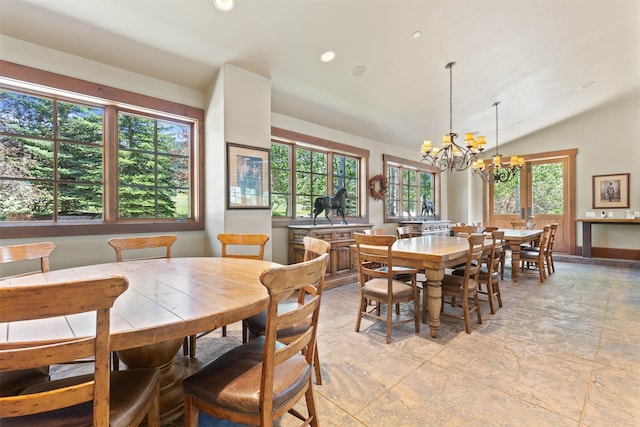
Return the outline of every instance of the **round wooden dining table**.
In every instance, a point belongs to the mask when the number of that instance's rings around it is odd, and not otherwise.
[[[130,286],[116,301],[112,309],[110,349],[118,352],[121,361],[130,368],[143,367],[159,367],[162,373],[160,407],[162,423],[181,417],[183,402],[181,380],[190,373],[186,367],[173,363],[185,337],[240,321],[266,309],[268,300],[267,291],[258,279],[263,270],[281,265],[273,262],[231,258],[201,257],[187,258],[152,259],[84,266],[0,280],[0,286],[27,286],[36,284],[80,280],[115,275],[126,276]],[[47,341],[72,337],[91,336],[95,331],[95,317],[90,315],[73,315],[51,321],[26,321],[0,324],[0,343],[16,343],[24,341]]]

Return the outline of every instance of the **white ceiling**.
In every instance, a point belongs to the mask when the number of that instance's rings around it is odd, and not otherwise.
[[[228,63],[272,79],[272,111],[392,145],[402,144],[418,150],[424,138],[438,141],[449,128],[449,74],[444,65],[453,60],[453,128],[457,133],[474,132],[486,135],[491,148],[495,143],[495,101],[500,101],[500,144],[507,142],[599,106],[640,88],[640,0],[238,0],[234,10],[225,14],[217,11],[209,0],[0,0],[0,33],[4,35],[199,90],[211,84],[222,64]],[[336,60],[327,64],[319,62],[319,55],[326,50],[336,51]],[[362,77],[351,77],[352,68],[363,65],[368,69]],[[416,30],[423,34],[418,39],[411,38]],[[586,82],[594,82],[590,87],[579,90]]]

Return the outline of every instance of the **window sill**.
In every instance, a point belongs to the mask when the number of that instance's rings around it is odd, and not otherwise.
[[[116,223],[69,221],[62,223],[55,223],[4,222],[0,223],[0,239],[19,238],[35,238],[65,236],[95,235],[110,234],[143,233],[148,232],[170,232],[204,230],[204,223],[191,221],[179,222],[138,222]]]

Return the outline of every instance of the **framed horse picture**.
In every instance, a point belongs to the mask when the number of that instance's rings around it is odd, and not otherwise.
[[[270,181],[270,150],[266,148],[260,148],[236,144],[227,142],[227,201],[228,209],[270,209],[271,202]]]

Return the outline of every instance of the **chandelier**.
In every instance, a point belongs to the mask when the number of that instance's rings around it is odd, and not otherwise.
[[[456,62],[449,62],[445,68],[449,69],[450,79],[450,95],[449,99],[450,127],[449,133],[444,135],[441,148],[433,147],[431,140],[425,140],[421,148],[422,161],[434,166],[442,172],[449,172],[462,171],[468,168],[476,161],[478,154],[483,151],[486,143],[484,136],[478,136],[477,141],[474,137],[472,133],[466,133],[464,139],[465,146],[458,145],[454,139],[459,135],[453,132],[452,107],[453,84],[452,83],[452,69]]]
[[[503,163],[500,155],[498,149],[498,106],[500,102],[495,102],[494,104],[496,112],[496,154],[493,158],[492,162],[487,165],[484,160],[477,160],[473,162],[472,166],[474,173],[479,175],[485,183],[500,182],[505,182],[509,181],[516,176],[524,165],[524,157],[511,156],[509,163]]]

